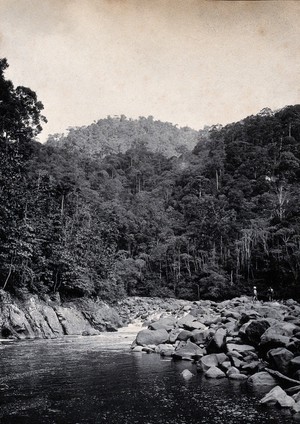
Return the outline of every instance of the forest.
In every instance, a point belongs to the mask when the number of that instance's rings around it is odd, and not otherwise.
[[[70,128],[67,135],[52,134],[44,145],[36,140],[46,119],[42,114],[43,106],[33,91],[26,87],[15,87],[5,76],[7,59],[0,60],[0,287],[20,297],[32,292],[40,296],[59,294],[64,298],[95,297],[112,302],[129,295],[221,300],[244,294],[251,294],[253,285],[257,286],[259,295],[264,296],[269,286],[273,287],[276,298],[300,297],[300,105],[291,105],[275,111],[266,108],[257,114],[226,126],[216,125],[197,131],[148,118],[128,119],[124,116],[107,117],[84,127]]]

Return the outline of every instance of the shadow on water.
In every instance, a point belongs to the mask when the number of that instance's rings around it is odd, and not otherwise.
[[[134,423],[149,424],[196,424],[279,423],[289,423],[294,421],[290,413],[259,405],[259,397],[248,389],[245,383],[227,380],[208,380],[196,372],[195,366],[189,362],[165,360],[154,354],[132,353],[129,349],[133,336],[125,333],[113,333],[94,337],[70,337],[50,341],[44,340],[19,342],[1,346],[0,362],[0,422],[11,424],[51,424],[101,423],[120,424]],[[195,375],[189,380],[185,380],[180,373],[187,368]]]

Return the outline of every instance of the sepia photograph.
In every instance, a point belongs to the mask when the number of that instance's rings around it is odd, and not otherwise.
[[[300,4],[297,0],[236,1],[209,0],[0,0],[0,424],[288,424],[300,422]]]

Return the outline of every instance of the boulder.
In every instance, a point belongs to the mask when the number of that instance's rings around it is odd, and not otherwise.
[[[149,328],[153,330],[164,329],[168,331],[172,330],[174,327],[176,322],[176,318],[173,316],[167,316],[169,317],[162,318],[157,321],[150,324],[149,327]]]
[[[175,348],[172,344],[162,343],[164,344],[155,345],[154,349],[156,353],[158,353],[162,356],[172,356],[173,352],[174,352]]]
[[[257,361],[252,361],[254,362],[247,363],[241,366],[242,370],[248,373],[248,374],[252,374],[258,371],[259,371],[260,366],[261,362]]]
[[[245,339],[250,343],[255,345],[259,345],[261,337],[270,326],[269,322],[265,320],[254,320],[256,321],[252,321],[246,326],[245,331]]]
[[[203,344],[206,342],[209,332],[208,334],[208,330],[193,330],[191,338],[191,341],[199,345],[199,344]]]
[[[234,318],[234,320],[239,320],[241,316],[242,315],[238,312],[233,310],[226,310],[222,312],[222,316],[223,316],[227,318]]]
[[[236,367],[232,366],[233,367],[230,367],[226,373],[226,374],[228,377],[232,374],[240,374],[240,372]]]
[[[212,367],[208,369],[205,373],[205,375],[208,379],[209,378],[217,379],[226,377],[226,374],[221,370],[217,367],[216,366],[212,366]]]
[[[190,331],[186,330],[182,330],[177,336],[177,340],[182,341],[186,341],[192,337],[193,335],[194,334]]]
[[[186,369],[182,371],[181,374],[182,375],[184,379],[188,380],[194,376],[193,372],[192,374],[188,369]]]
[[[295,401],[292,397],[287,395],[285,391],[279,386],[276,386],[260,400],[260,403],[265,404],[269,404],[273,405],[277,404],[278,405],[282,408],[290,408],[294,406],[295,402]]]
[[[231,362],[234,367],[238,368],[242,368],[242,367],[244,364],[244,362],[237,358],[233,356],[231,358]]]
[[[294,358],[290,361],[291,370],[294,372],[295,372],[299,370],[300,370],[300,356],[298,356]]]
[[[279,303],[277,308],[274,304],[272,306],[266,305],[260,305],[262,306],[257,305],[255,308],[256,310],[262,318],[272,318],[280,321],[283,320],[283,316],[284,316],[281,305],[279,305]]]
[[[210,355],[206,355],[201,358],[198,363],[197,366],[198,371],[202,371],[205,372],[210,368],[219,364],[219,362],[216,354],[208,354]]]
[[[292,409],[293,413],[298,414],[300,413],[300,401],[297,401],[299,402],[293,404],[292,407]]]
[[[288,374],[289,368],[289,364],[290,362],[294,357],[293,353],[288,350],[289,349],[279,347],[279,348],[272,349],[268,352],[267,356],[269,359],[271,363],[276,369],[284,374]]]
[[[229,343],[228,342],[227,347],[228,352],[235,351],[240,353],[245,352],[251,351],[255,351],[255,347],[251,346],[252,345],[238,344]]]
[[[202,323],[199,321],[198,321],[196,317],[190,314],[188,314],[184,316],[177,321],[177,325],[191,331],[197,329],[206,329],[206,326]]]
[[[229,379],[233,380],[237,380],[242,381],[247,380],[248,376],[247,378],[247,375],[239,373],[240,374],[231,374],[229,375]]]
[[[175,343],[179,334],[182,330],[177,328],[176,328],[172,330],[171,330],[169,334],[169,342],[171,343]]]
[[[207,352],[210,353],[218,353],[224,351],[225,351],[226,343],[226,330],[222,328],[219,328],[215,333],[211,339],[207,346]]]
[[[286,322],[282,321],[276,323],[266,330],[264,334],[262,335],[267,338],[270,334],[271,336],[274,334],[283,336],[292,337],[294,333],[294,330],[298,328],[293,324],[289,322]]]
[[[198,370],[201,371],[206,371],[210,368],[214,366],[217,366],[222,364],[226,361],[228,361],[228,359],[227,355],[223,353],[218,353],[220,354],[210,354],[206,355],[201,358],[200,359],[197,365]]]
[[[168,332],[164,329],[152,330],[144,329],[146,330],[141,330],[137,335],[136,340],[136,344],[144,346],[153,344],[154,345],[159,345],[159,344],[167,342],[169,340],[169,336]]]
[[[255,388],[264,389],[272,387],[275,387],[277,384],[277,382],[274,377],[273,377],[267,372],[262,371],[257,373],[256,373],[249,377],[248,379],[248,383],[251,387]]]
[[[199,346],[191,342],[192,341],[187,341],[187,342],[184,346],[180,346],[179,348],[174,351],[173,356],[176,359],[186,359],[190,360],[199,358],[199,357],[203,356],[203,349],[199,348]]]
[[[275,329],[271,327],[262,335],[260,343],[258,347],[258,349],[261,355],[265,355],[270,350],[274,348],[283,347],[287,347],[288,344],[289,346],[290,340],[291,340],[289,336],[285,336],[277,334]]]

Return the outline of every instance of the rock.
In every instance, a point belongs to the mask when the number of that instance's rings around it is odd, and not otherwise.
[[[248,384],[252,387],[266,389],[264,388],[275,387],[277,384],[277,382],[274,377],[273,377],[267,372],[262,371],[254,374],[248,378]]]
[[[193,336],[193,333],[190,331],[186,330],[182,330],[177,336],[177,340],[183,341],[187,341],[189,339]]]
[[[206,355],[201,358],[200,359],[197,365],[198,370],[201,371],[206,371],[211,367],[220,365],[227,361],[228,359],[227,355],[223,353],[219,353],[221,354],[210,354]]]
[[[132,348],[132,352],[142,352],[143,348],[143,346],[136,346]]]
[[[261,337],[263,334],[270,326],[269,322],[265,320],[254,320],[256,321],[252,321],[246,326],[245,331],[245,339],[252,344],[256,345],[257,346],[260,342]]]
[[[266,318],[272,318],[280,321],[283,320],[283,314],[282,309],[280,305],[278,305],[277,309],[276,307],[274,304],[272,306],[264,305],[255,307],[256,311],[258,312],[261,317]]]
[[[24,307],[26,308],[29,320],[36,337],[49,338],[61,337],[64,334],[63,329],[53,308],[47,305],[36,297],[37,296],[33,296],[25,302]]]
[[[145,329],[147,330],[141,330],[137,335],[136,340],[136,344],[144,346],[152,344],[157,345],[167,342],[169,339],[169,335],[167,331],[165,329],[151,330]]]
[[[186,369],[182,371],[181,374],[183,377],[184,378],[187,380],[191,379],[194,375],[195,374],[191,373],[188,369]]]
[[[60,323],[64,331],[64,334],[69,335],[81,335],[84,333],[90,335],[94,335],[99,334],[99,331],[95,330],[85,318],[81,312],[72,307],[68,307],[56,306],[55,309],[57,315]]]
[[[208,369],[205,373],[205,376],[208,378],[212,378],[217,379],[226,377],[225,373],[218,368],[219,367],[213,366],[212,367]]]
[[[300,392],[298,389],[298,392],[292,395],[292,396],[296,403],[298,403],[300,400]]]
[[[292,397],[287,395],[283,389],[279,386],[276,386],[260,400],[260,403],[265,404],[277,404],[281,407],[284,408],[288,407],[289,408],[293,407],[295,403],[295,401]]]
[[[294,354],[294,356],[299,356],[300,354],[300,340],[296,339],[297,340],[293,339],[292,340],[291,342],[287,344],[286,348]]]
[[[179,334],[179,333],[183,330],[176,328],[172,330],[171,331],[169,334],[169,339],[170,343],[175,343],[175,341],[176,341]]]
[[[231,374],[228,378],[231,380],[237,380],[242,381],[247,380],[248,376],[244,374],[238,373],[240,374]]]
[[[294,413],[299,414],[300,412],[300,401],[297,401],[299,402],[293,404],[292,407],[293,414]]]
[[[241,312],[241,316],[239,322],[239,326],[241,326],[250,321],[250,320],[254,320],[258,318],[259,317],[259,313],[256,313],[258,312],[251,310],[253,311],[245,311]]]
[[[197,365],[197,369],[200,371],[206,372],[208,369],[219,364],[216,354],[208,354],[210,355],[206,355],[201,358],[200,359]]]
[[[191,341],[199,345],[199,344],[203,344],[206,342],[209,332],[208,334],[208,330],[193,330],[191,338]]]
[[[231,361],[233,366],[237,368],[241,368],[244,364],[244,362],[237,358],[233,356],[232,358],[231,356]]]
[[[203,330],[206,329],[206,326],[200,322],[199,321],[198,322],[196,317],[190,314],[188,314],[178,320],[177,324],[179,327],[183,327],[188,330],[203,329]]]
[[[229,344],[228,342],[227,347],[228,352],[235,351],[239,352],[240,353],[242,352],[255,351],[255,347],[254,347],[250,345],[242,345],[230,343]]]
[[[35,336],[34,332],[29,323],[23,311],[16,306],[12,303],[6,305],[6,321],[3,325],[2,334],[4,328],[9,336],[13,336],[19,339],[34,338]]]
[[[294,358],[290,361],[291,370],[294,372],[295,372],[299,370],[300,370],[300,356],[298,356]]]
[[[276,348],[270,350],[267,355],[270,360],[272,364],[276,369],[284,374],[288,374],[290,361],[294,358],[294,356],[292,352],[285,348]]]
[[[226,330],[222,328],[221,328],[216,331],[214,335],[210,341],[207,346],[207,352],[210,353],[217,353],[221,352],[225,350],[226,342]]]
[[[203,356],[203,349],[199,348],[199,346],[189,341],[187,341],[187,342],[184,346],[177,348],[173,354],[174,359],[188,359],[190,360],[198,358],[202,356]]]
[[[157,321],[150,324],[149,327],[149,328],[153,330],[164,329],[168,331],[172,330],[173,329],[175,325],[176,319],[174,316],[170,316],[168,317],[162,318]]]
[[[254,361],[247,364],[245,364],[242,366],[242,370],[248,372],[246,373],[252,374],[258,371],[259,371],[259,367],[261,363],[258,361]]]
[[[223,362],[222,363],[220,366],[221,367],[223,371],[227,372],[232,366],[231,362],[228,360],[227,360]]]
[[[261,355],[266,355],[268,351],[274,348],[283,347],[287,347],[287,346],[290,342],[290,337],[281,335],[278,335],[275,330],[271,327],[262,335],[260,343],[258,347],[258,349]]]
[[[281,321],[283,322],[278,322],[267,329],[263,335],[264,337],[268,337],[269,334],[272,335],[275,333],[277,335],[292,337],[295,329],[297,329],[297,328],[294,324],[287,322]]]
[[[226,374],[228,377],[232,374],[240,374],[240,372],[236,367],[232,366],[233,367],[230,367],[226,373]]]
[[[42,314],[44,318],[52,332],[55,337],[61,337],[63,334],[63,330],[61,325],[55,312],[52,307],[50,307],[46,305],[44,305],[42,309]]]
[[[239,312],[231,310],[227,310],[222,313],[223,316],[227,318],[234,318],[234,320],[239,320],[241,316],[241,314]]]

